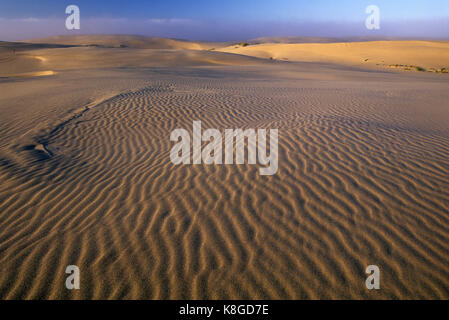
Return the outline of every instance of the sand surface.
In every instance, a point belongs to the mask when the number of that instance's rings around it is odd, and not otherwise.
[[[394,62],[381,54],[400,44],[369,43],[353,44],[353,55],[347,58],[344,44],[314,44],[310,49],[293,47],[309,44],[264,44],[242,47],[216,46],[215,50],[190,43],[176,47],[173,41],[146,40],[119,48],[124,39],[98,38],[86,39],[102,46],[85,46],[85,41],[48,41],[52,46],[4,44],[0,48],[0,299],[78,299],[83,298],[106,299],[330,299],[449,298],[449,75],[426,72],[411,72],[360,63],[367,45],[373,61],[428,66],[448,66],[446,43],[414,42]],[[191,129],[194,120],[201,120],[204,128],[279,128],[279,170],[275,176],[259,176],[258,165],[173,165],[170,161],[170,132],[177,128]],[[75,264],[81,268],[81,290],[70,291],[65,288],[65,266]],[[381,271],[381,290],[368,291],[365,286],[365,266],[377,264]],[[269,60],[276,52],[276,57],[302,61],[303,53],[308,53],[307,62]],[[323,46],[319,58],[314,53],[318,46]],[[158,41],[164,46],[148,48]]]
[[[264,43],[253,45],[244,46],[238,45],[233,45],[219,49],[220,51],[271,59],[291,61],[316,62],[334,63],[355,66],[373,67],[377,66],[390,68],[395,67],[411,68],[416,67],[422,68],[428,71],[444,68],[449,72],[449,42],[445,41],[373,41],[371,42],[351,42],[329,43]]]

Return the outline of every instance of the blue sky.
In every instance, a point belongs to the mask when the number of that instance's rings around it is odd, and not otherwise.
[[[68,1],[54,0],[0,0],[0,40],[16,40],[42,36],[68,33],[64,26],[66,5],[77,4],[81,12],[81,30],[77,33],[127,33],[204,40],[235,40],[266,36],[363,36],[422,37],[449,38],[449,0],[358,0],[232,0],[210,1],[202,0],[159,0],[136,1],[72,0]],[[381,30],[368,32],[364,26],[366,17],[365,8],[372,4],[378,5],[381,13]]]

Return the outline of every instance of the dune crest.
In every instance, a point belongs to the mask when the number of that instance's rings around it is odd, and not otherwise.
[[[449,42],[427,41],[371,41],[367,42],[322,43],[302,43],[298,44],[284,43],[267,43],[244,46],[229,46],[218,51],[240,54],[268,59],[309,62],[333,63],[357,66],[388,66],[396,64],[417,66],[425,69],[436,68],[449,68]]]

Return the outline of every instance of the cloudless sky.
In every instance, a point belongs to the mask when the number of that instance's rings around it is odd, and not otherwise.
[[[304,33],[314,31],[305,28],[289,31],[288,24],[291,28],[309,23],[319,23],[322,28],[323,36],[326,36],[326,23],[330,23],[329,28],[334,28],[335,24],[348,23],[357,23],[362,27],[367,15],[364,10],[368,5],[375,4],[380,8],[382,21],[390,25],[401,24],[396,35],[415,32],[422,33],[427,30],[427,36],[449,36],[449,30],[445,30],[449,23],[449,0],[286,0],[149,0],[145,1],[91,0],[73,0],[68,1],[54,0],[0,0],[0,39],[5,33],[4,27],[11,21],[11,34],[19,26],[11,20],[27,18],[40,19],[42,23],[33,27],[45,29],[44,20],[65,19],[65,7],[71,4],[79,5],[82,19],[126,19],[134,22],[132,27],[123,25],[124,31],[139,34],[151,33],[145,23],[136,23],[148,19],[173,19],[194,21],[204,29],[189,27],[190,34],[186,33],[186,26],[178,25],[180,35],[192,38],[207,37],[204,28],[210,28],[209,33],[212,38],[214,27],[221,28],[222,32],[228,32],[230,38],[239,38],[239,28],[244,28],[242,36],[250,36],[251,32],[258,36],[263,31],[291,33],[287,35],[309,35]],[[116,28],[110,28],[106,22],[102,28],[100,24],[91,24],[87,32],[106,33],[118,32]],[[27,22],[17,29],[18,36],[26,33]],[[347,26],[340,31],[346,35],[351,29]],[[171,24],[170,32],[176,35],[176,28]],[[432,26],[432,22],[439,24],[442,20],[445,24]],[[29,29],[31,35],[38,31]],[[406,29],[404,23],[410,23]],[[393,31],[387,28],[386,33]],[[314,36],[321,35],[316,31]],[[32,29],[32,25],[28,23],[28,27]],[[269,29],[266,24],[272,24]],[[327,30],[328,36],[332,30]],[[333,30],[337,35],[339,30]]]

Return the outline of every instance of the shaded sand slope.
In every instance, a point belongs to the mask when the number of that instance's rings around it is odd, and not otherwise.
[[[44,38],[25,40],[26,43],[39,43],[63,45],[95,46],[99,46],[116,48],[123,47],[146,49],[187,49],[194,50],[209,49],[213,47],[208,43],[196,42],[181,40],[162,38],[133,35],[76,35],[74,36],[56,36]]]
[[[284,60],[310,62],[322,62],[352,65],[374,66],[379,65],[385,66],[396,65],[409,65],[422,67],[427,69],[434,68],[449,68],[449,42],[425,41],[374,41],[370,42],[330,43],[305,43],[297,44],[269,43],[246,46],[231,46],[219,49],[221,51],[269,59],[270,58]]]
[[[31,52],[32,53],[25,53],[21,52],[23,47],[17,46],[13,43],[2,42],[0,48],[0,77],[4,77],[17,74],[21,74],[27,72],[31,72],[42,71],[43,68],[42,63],[44,58],[37,56]]]
[[[66,70],[121,67],[176,67],[226,65],[256,65],[272,63],[277,60],[323,63],[375,69],[390,68],[404,70],[449,73],[449,42],[423,41],[382,41],[331,43],[282,43],[288,41],[300,41],[302,39],[276,38],[259,41],[275,41],[279,43],[264,43],[244,46],[240,44],[229,46],[223,43],[204,43],[136,36],[90,36],[55,37],[31,40],[21,43],[0,42],[0,77],[13,77],[47,75]],[[303,39],[302,41],[334,41],[331,39]]]
[[[46,58],[46,62],[45,67],[57,70],[102,68],[113,67],[168,67],[199,66],[222,65],[246,65],[268,63],[267,61],[257,58],[218,52],[191,50],[144,49],[125,49],[93,48],[70,48],[62,49],[41,50],[34,52]]]
[[[400,74],[338,69],[333,67],[305,64],[276,64],[256,67],[218,67],[64,72],[53,77],[0,82],[0,106],[6,110],[30,106],[39,97],[54,91],[60,98],[60,108],[55,108],[55,102],[42,99],[39,114],[29,107],[31,119],[16,122],[19,130],[36,146],[19,149],[20,139],[5,138],[9,121],[1,118],[0,212],[0,298],[7,298],[297,298],[449,298],[449,131],[444,124],[449,112],[449,94],[447,79],[433,74]],[[257,166],[173,166],[169,160],[170,132],[177,128],[191,128],[193,120],[201,120],[204,128],[279,128],[279,172],[274,177],[261,177]],[[382,270],[382,291],[366,291],[364,269],[370,264],[377,264]],[[76,263],[81,269],[81,290],[71,292],[65,289],[65,266]],[[90,86],[99,90],[87,89],[82,96],[101,99],[85,109],[76,91]],[[56,119],[37,132],[27,131],[42,118]],[[78,109],[68,121],[58,121],[64,113],[64,107]],[[104,92],[110,85],[120,92],[110,95]],[[65,84],[56,91],[51,87],[59,82]],[[69,92],[74,92],[74,103],[70,105]]]
[[[267,64],[271,62],[259,58],[205,50],[193,50],[181,48],[175,49],[159,48],[155,49],[127,48],[90,47],[80,46],[60,48],[43,49],[41,44],[36,44],[34,49],[31,45],[25,50],[16,49],[15,43],[8,46],[0,47],[0,77],[15,77],[43,71],[59,72],[66,70],[123,67],[171,67],[229,65],[250,65]]]
[[[45,66],[43,62],[47,61],[46,58],[36,53],[41,49],[46,49],[67,48],[73,46],[67,45],[40,43],[8,42],[0,41],[0,77],[7,77],[13,75],[30,75],[35,74],[38,72],[48,71],[49,70],[44,70]]]
[[[380,41],[389,40],[387,41],[400,40],[395,38],[383,37],[340,37],[336,38],[328,37],[318,37],[296,36],[280,36],[276,37],[261,37],[245,41],[250,44],[254,44],[271,43],[271,44],[278,43],[282,43],[286,44],[288,43],[292,44],[305,43],[331,43],[354,42],[376,41]]]

